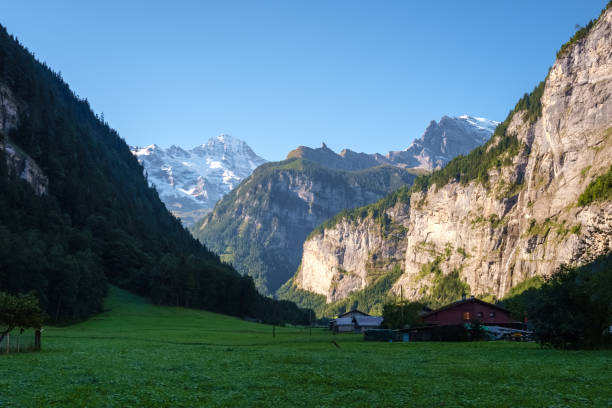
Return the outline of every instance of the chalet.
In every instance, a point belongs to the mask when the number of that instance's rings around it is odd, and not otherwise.
[[[432,325],[456,325],[476,320],[485,325],[516,327],[523,325],[510,317],[510,312],[506,309],[497,305],[486,302],[477,298],[471,297],[472,298],[463,299],[450,304],[422,315],[424,323]]]
[[[330,322],[330,329],[336,332],[349,332],[362,333],[369,329],[378,328],[384,319],[379,316],[370,316],[369,314],[356,310],[352,310],[339,315],[336,319],[335,319]]]

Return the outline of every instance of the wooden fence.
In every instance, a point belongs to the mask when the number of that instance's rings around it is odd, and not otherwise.
[[[0,342],[0,354],[4,354],[31,351],[36,351],[41,349],[41,330],[30,330],[20,333],[20,331],[15,330],[5,336]]]

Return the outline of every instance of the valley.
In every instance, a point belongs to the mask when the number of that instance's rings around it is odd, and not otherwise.
[[[217,203],[213,211],[190,228],[193,235],[231,264],[242,274],[253,277],[258,290],[266,294],[272,294],[291,277],[299,265],[305,239],[314,228],[339,212],[373,203],[399,188],[412,185],[415,178],[445,164],[455,156],[465,154],[488,140],[497,122],[464,115],[453,118],[446,116],[429,124],[421,138],[415,140],[406,150],[391,152],[385,155],[358,153],[345,149],[338,154],[324,144],[319,148],[299,147],[288,153],[285,161],[268,163],[257,168],[254,173]]]
[[[121,406],[126,407],[155,406],[160,407],[313,406],[351,407],[356,405],[379,406],[519,406],[523,407],[560,406],[583,407],[605,406],[612,396],[609,389],[612,351],[566,352],[541,348],[531,343],[501,342],[475,343],[393,343],[363,342],[362,336],[350,334],[334,335],[327,329],[313,329],[311,335],[306,327],[276,327],[276,337],[272,338],[272,327],[212,313],[181,308],[154,306],[147,300],[112,287],[101,314],[77,325],[44,329],[42,352],[1,356],[0,368],[0,405],[11,407]]]
[[[6,5],[0,20],[0,407],[612,407],[612,0],[603,8],[594,2],[483,3],[321,3],[148,3],[145,18],[140,4],[26,4],[27,0]],[[530,93],[516,93],[527,82]]]

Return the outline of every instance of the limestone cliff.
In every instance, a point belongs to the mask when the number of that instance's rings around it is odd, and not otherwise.
[[[603,200],[578,206],[578,199],[592,181],[607,171],[612,164],[612,10],[606,10],[583,38],[576,38],[563,48],[543,84],[522,100],[484,149],[478,149],[467,157],[482,168],[477,176],[469,177],[464,158],[451,161],[447,168],[415,182],[424,188],[414,188],[402,198],[379,203],[377,212],[367,207],[327,223],[306,241],[300,268],[293,280],[294,287],[326,296],[328,302],[346,297],[349,293],[367,287],[370,274],[381,268],[388,270],[398,262],[403,266],[403,273],[393,286],[393,291],[414,299],[428,295],[434,290],[440,276],[455,276],[473,295],[502,297],[515,284],[536,275],[549,275],[562,264],[581,264],[612,249],[612,202]],[[492,164],[486,168],[477,162],[486,160]]]
[[[204,218],[192,228],[192,233],[210,248],[221,255],[223,260],[231,263],[242,273],[253,277],[259,290],[266,293],[273,292],[291,276],[298,266],[304,241],[313,228],[331,216],[347,208],[359,207],[374,202],[392,191],[413,181],[415,176],[406,170],[391,166],[379,166],[364,170],[351,172],[330,169],[303,159],[291,159],[283,162],[265,164],[256,169],[254,173],[222,199],[215,207],[214,211]]]

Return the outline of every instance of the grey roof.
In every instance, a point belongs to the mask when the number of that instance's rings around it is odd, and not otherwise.
[[[334,320],[336,326],[337,325],[352,325],[353,323],[353,321],[351,317],[347,317],[345,318],[338,318]]]
[[[380,316],[354,316],[353,318],[358,326],[362,326],[377,327],[381,324],[384,319]]]
[[[349,315],[357,315],[359,314],[365,316],[371,316],[368,314],[363,312],[356,309],[353,309],[351,310],[339,315],[338,317],[343,317]]]

